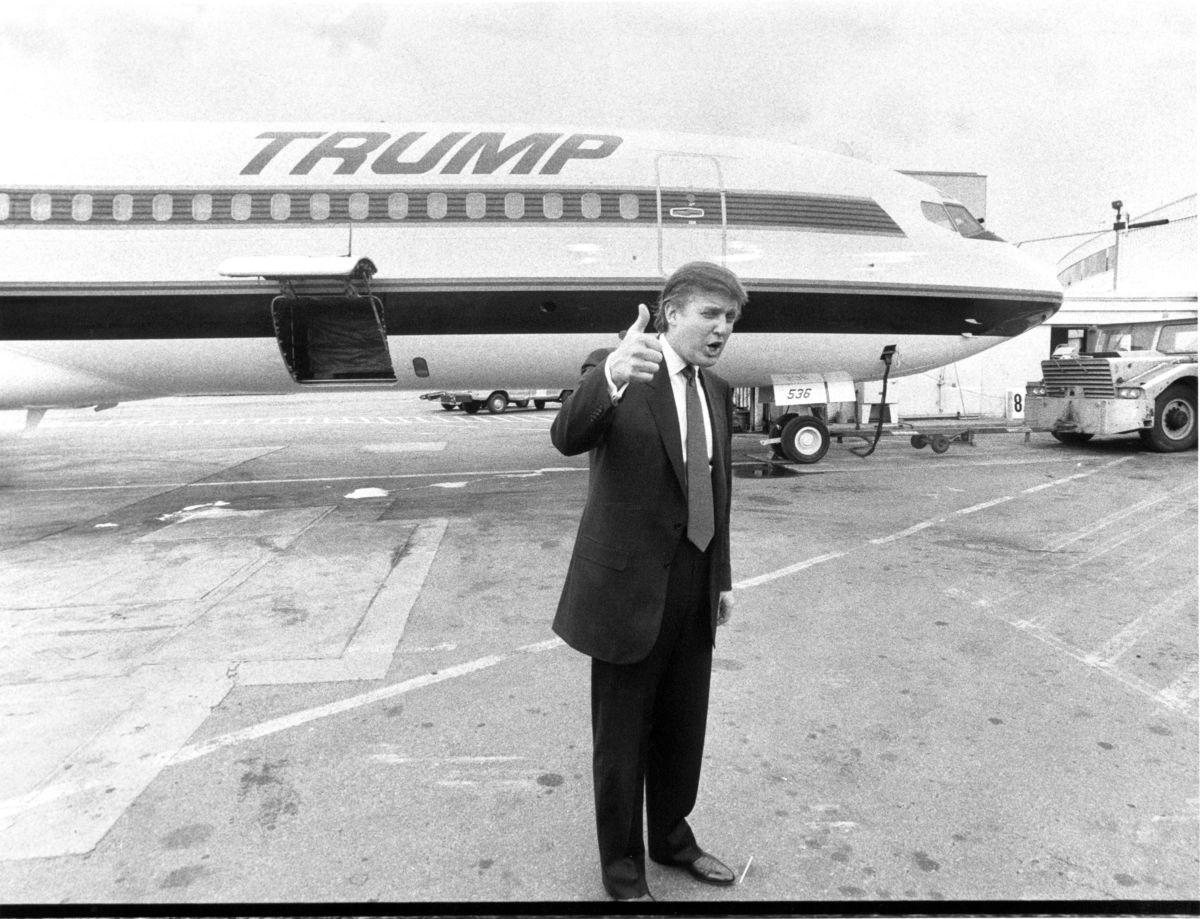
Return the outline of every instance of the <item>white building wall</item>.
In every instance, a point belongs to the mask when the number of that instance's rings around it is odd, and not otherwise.
[[[1041,378],[1040,361],[1050,355],[1050,327],[1042,326],[977,355],[929,372],[899,378],[889,382],[889,401],[896,395],[899,419],[954,419],[960,417],[975,417],[1019,419],[1022,403],[1013,401],[1013,393],[1024,394],[1026,382]]]

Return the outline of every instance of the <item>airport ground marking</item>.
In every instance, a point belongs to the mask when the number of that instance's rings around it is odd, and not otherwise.
[[[1169,495],[1160,495],[1117,510],[1101,518],[1090,526],[1078,531],[1065,539],[1045,547],[1045,552],[1057,552],[1070,545],[1130,516],[1141,513],[1168,499]]]
[[[173,750],[147,755],[138,760],[138,769],[157,772],[166,767],[187,763],[223,749],[295,728],[314,721],[353,710],[449,680],[479,672],[516,659],[523,655],[540,653],[566,646],[559,638],[544,641],[518,647],[507,653],[491,655],[428,673],[341,700],[294,713]],[[106,776],[96,780],[55,783],[16,797],[0,801],[0,819],[19,817],[22,813],[43,805],[111,786],[111,778]]]
[[[828,561],[844,556],[846,552],[833,552],[812,558],[765,574],[739,581],[732,586],[736,589],[744,589],[752,587],[778,579]]]
[[[733,585],[736,590],[757,586],[807,569],[819,564],[842,557],[851,552],[870,546],[886,545],[923,531],[957,516],[975,513],[1016,499],[1020,495],[1004,495],[940,517],[927,519],[895,533],[871,539],[857,546],[842,552],[827,553],[798,563],[737,582]],[[1129,461],[1133,457],[1122,457],[1090,470],[1063,477],[1025,489],[1018,494],[1034,494],[1052,487],[1089,477],[1119,464]],[[1157,503],[1160,499],[1153,499],[1150,504]]]
[[[43,488],[13,489],[15,493],[46,493],[121,490],[157,490],[191,488],[250,486],[265,484],[286,484],[331,483],[353,481],[396,481],[426,478],[444,478],[449,475],[474,477],[503,476],[527,476],[560,473],[588,472],[588,466],[571,467],[544,467],[536,469],[514,469],[469,471],[380,474],[367,474],[319,477],[302,477],[269,479],[259,478],[243,480],[211,481],[205,479],[189,482],[78,486]]]
[[[1125,531],[1119,532],[1067,566],[1065,570],[1072,570],[1090,563],[1130,542],[1138,539],[1150,531],[1159,527],[1182,515],[1195,513],[1195,506],[1183,505],[1167,509],[1165,513],[1152,517]]]
[[[989,616],[1035,638],[1042,643],[1138,692],[1152,701],[1176,713],[1185,714],[1188,707],[1188,700],[1183,697],[1183,691],[1188,684],[1190,674],[1185,674],[1165,689],[1159,689],[1147,681],[1121,670],[1115,663],[1103,660],[1057,636],[1048,628],[1049,616],[1026,618],[1010,618],[999,609],[1004,603],[1019,595],[1022,591],[1014,591],[994,600],[981,596],[975,596],[971,604]],[[971,595],[958,588],[949,588],[945,593],[958,599],[968,599]]]
[[[487,656],[415,677],[352,697],[277,718],[237,731],[183,747],[170,756],[168,765],[176,765],[202,757],[217,750],[291,729],[310,722],[349,711],[448,680],[478,672],[515,659],[522,654],[535,654],[565,646],[559,638],[519,647],[508,653]]]

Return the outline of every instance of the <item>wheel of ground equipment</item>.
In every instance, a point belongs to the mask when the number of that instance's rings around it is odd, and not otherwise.
[[[1080,445],[1085,444],[1093,438],[1095,434],[1089,433],[1064,431],[1066,432],[1050,432],[1054,438],[1062,443],[1069,445]]]
[[[914,448],[919,449],[926,447],[929,443],[928,439],[925,435],[917,434],[910,437],[910,443]]]
[[[827,427],[821,420],[813,416],[799,416],[790,420],[783,428],[781,435],[781,447],[787,458],[800,464],[814,464],[824,457],[830,446],[830,435]]]
[[[451,402],[440,402],[441,406],[443,410],[448,411],[453,411],[456,407],[455,403]]]
[[[529,400],[518,400],[513,403],[519,408],[526,408],[529,404]]]
[[[486,407],[489,412],[493,414],[498,414],[504,412],[507,407],[508,401],[506,394],[502,392],[494,392],[488,398],[486,402]]]
[[[1176,452],[1195,448],[1197,444],[1197,403],[1195,390],[1182,383],[1175,383],[1156,398],[1153,426],[1149,429],[1143,429],[1139,433],[1145,446],[1157,452]]]
[[[482,408],[482,402],[474,401],[463,402],[461,407],[467,414],[475,414]]]
[[[545,400],[537,399],[533,400],[534,408],[539,411],[544,409],[546,404]]]
[[[951,441],[945,434],[934,434],[930,440],[930,446],[933,452],[937,454],[942,454],[948,451]]]

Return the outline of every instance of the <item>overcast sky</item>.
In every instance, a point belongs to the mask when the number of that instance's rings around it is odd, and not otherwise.
[[[988,175],[988,225],[1011,241],[1103,227],[1111,221],[1110,200],[1123,198],[1134,215],[1196,192],[1197,17],[1193,0],[1020,0],[959,2],[879,0],[797,0],[781,3],[624,2],[472,3],[376,3],[156,2],[6,3],[0,15],[0,111],[9,143],[32,121],[55,119],[317,121],[330,128],[340,121],[522,122],[762,136],[852,154],[892,168],[976,172]]]

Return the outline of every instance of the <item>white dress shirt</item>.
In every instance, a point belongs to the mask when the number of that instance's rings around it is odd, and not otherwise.
[[[682,373],[689,364],[676,353],[665,337],[660,334],[659,339],[669,374],[679,427],[682,448],[685,464],[687,460],[687,426],[686,397],[687,377]],[[708,462],[712,461],[712,424],[706,397],[704,391],[700,369],[696,368],[697,379],[700,386],[699,394],[705,429],[705,435],[708,452]],[[615,404],[622,397],[628,384],[618,388],[614,385],[609,368],[610,355],[605,362],[604,369],[611,397]]]

